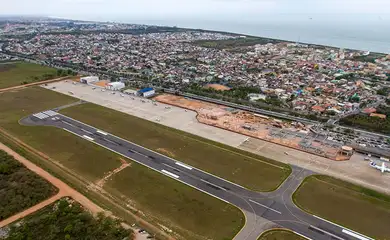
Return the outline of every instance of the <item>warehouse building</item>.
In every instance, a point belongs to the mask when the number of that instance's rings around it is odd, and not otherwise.
[[[152,88],[145,88],[143,89],[142,89],[138,91],[138,95],[139,95],[146,98],[155,95],[155,90]]]
[[[91,84],[99,81],[99,77],[95,76],[88,76],[86,77],[82,77],[80,78],[80,82],[86,84]]]
[[[110,82],[112,83],[108,83],[106,86],[106,88],[110,90],[117,91],[122,89],[125,88],[125,84],[121,82]]]

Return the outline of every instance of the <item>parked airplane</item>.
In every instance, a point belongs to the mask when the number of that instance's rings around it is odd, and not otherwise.
[[[371,167],[381,171],[382,173],[386,172],[390,172],[390,168],[387,168],[384,162],[383,161],[381,165],[377,165],[374,161],[371,161],[370,164]]]

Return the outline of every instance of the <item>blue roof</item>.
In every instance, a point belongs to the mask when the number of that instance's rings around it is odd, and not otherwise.
[[[154,90],[152,89],[154,88],[146,88],[139,90],[140,93],[144,93],[150,91]]]

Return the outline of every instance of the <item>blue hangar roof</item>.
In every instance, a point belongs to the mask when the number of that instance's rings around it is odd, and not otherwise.
[[[140,90],[137,92],[143,93],[148,92],[154,90],[153,88],[145,88]]]

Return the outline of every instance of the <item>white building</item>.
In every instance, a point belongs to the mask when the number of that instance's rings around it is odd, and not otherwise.
[[[85,84],[89,84],[99,81],[99,77],[95,76],[89,76],[87,77],[82,77],[80,78],[80,82]]]
[[[120,90],[124,88],[125,88],[125,84],[121,82],[110,82],[112,83],[108,83],[106,86],[107,89],[115,91]]]

